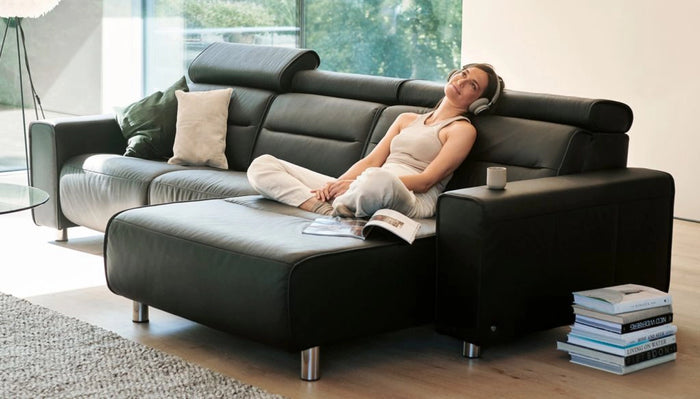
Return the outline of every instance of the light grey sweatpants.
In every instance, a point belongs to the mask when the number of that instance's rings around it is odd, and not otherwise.
[[[437,185],[425,193],[416,194],[406,188],[398,176],[418,173],[413,168],[399,164],[385,164],[381,168],[373,167],[366,170],[351,184],[346,192],[334,199],[331,206],[335,207],[341,204],[354,211],[356,217],[368,217],[378,210],[385,208],[393,209],[413,218],[432,217],[435,212],[437,197],[441,190]],[[336,178],[324,175],[269,155],[262,155],[252,161],[247,173],[250,184],[264,197],[297,207],[314,196],[310,190],[322,188],[326,183],[337,180]]]

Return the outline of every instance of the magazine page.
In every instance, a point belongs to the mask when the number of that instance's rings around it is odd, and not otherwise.
[[[373,226],[380,227],[393,233],[406,241],[410,244],[412,244],[418,231],[420,228],[420,223],[415,221],[399,212],[388,209],[381,209],[373,214],[369,221],[365,225],[363,229],[363,233],[365,237]]]
[[[363,229],[367,222],[367,220],[361,219],[341,218],[337,217],[324,217],[316,219],[302,231],[303,234],[307,234],[327,236],[334,236],[358,238],[364,240]]]

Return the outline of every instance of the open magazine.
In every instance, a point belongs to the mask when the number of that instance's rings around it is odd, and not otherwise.
[[[412,244],[421,224],[398,212],[390,209],[381,209],[373,214],[368,220],[360,219],[333,217],[325,217],[316,219],[302,231],[302,233],[316,235],[349,237],[358,238],[364,240],[370,233],[374,227],[379,227],[392,233]]]

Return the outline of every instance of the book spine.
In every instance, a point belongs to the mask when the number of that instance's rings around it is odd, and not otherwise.
[[[630,356],[639,354],[653,350],[671,344],[676,343],[676,335],[670,336],[651,341],[628,348],[625,349],[625,356]]]
[[[626,366],[634,365],[635,364],[650,360],[673,353],[677,352],[677,343],[671,343],[671,344],[656,348],[643,352],[632,355],[625,357],[624,361]]]
[[[621,325],[621,333],[623,334],[627,333],[641,330],[653,327],[671,323],[673,320],[673,313],[657,316],[650,318]]]
[[[677,342],[676,341],[676,336],[674,335],[669,336],[655,340],[642,343],[627,347],[623,347],[616,345],[607,343],[593,339],[578,337],[572,334],[568,334],[567,339],[569,343],[586,347],[592,349],[611,354],[624,357],[631,356]]]
[[[666,337],[675,334],[677,330],[671,323],[625,334],[618,334],[605,330],[579,323],[575,323],[570,330],[570,334],[586,338],[593,339],[615,345],[625,346]]]
[[[649,298],[641,301],[624,303],[617,303],[612,306],[614,314],[629,312],[657,307],[662,306],[669,305],[671,302],[670,296],[664,296],[657,298]]]

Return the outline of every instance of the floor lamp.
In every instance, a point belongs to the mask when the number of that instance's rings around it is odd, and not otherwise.
[[[22,121],[27,179],[28,185],[31,185],[30,178],[30,170],[28,141],[28,137],[26,129],[26,119],[24,107],[24,96],[22,62],[22,58],[24,58],[24,65],[29,81],[34,107],[36,119],[39,119],[39,114],[37,108],[41,111],[42,118],[45,118],[40,99],[35,89],[29,64],[29,59],[26,48],[26,41],[22,23],[22,18],[38,18],[53,9],[61,0],[5,0],[0,5],[0,16],[5,22],[5,26],[0,47],[0,58],[1,60],[9,29],[14,28],[16,35],[16,40],[18,64],[18,72],[20,92],[20,104],[22,112]]]

